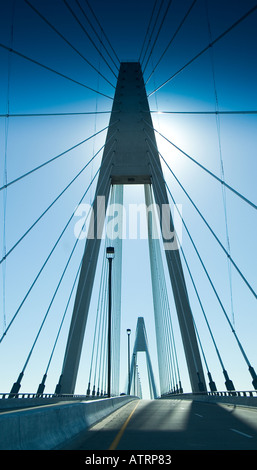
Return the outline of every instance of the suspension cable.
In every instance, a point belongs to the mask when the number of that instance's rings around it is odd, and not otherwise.
[[[206,355],[204,351],[201,338],[196,324],[194,319],[193,317],[193,321],[196,334],[199,344],[202,354],[205,365],[207,372],[208,377],[211,378],[212,383],[214,386],[216,392],[216,384],[212,381],[212,377],[209,368],[208,363],[206,357]]]
[[[40,270],[37,275],[26,294],[19,306],[11,321],[10,322],[1,338],[0,337],[0,341],[1,343],[3,339],[6,335],[11,326],[18,314],[20,310],[31,291],[43,270],[58,244],[63,235],[72,219],[74,216],[76,209],[75,209],[69,219],[64,228],[53,247]],[[78,205],[82,202],[84,196],[93,182],[93,180],[92,180],[86,191],[83,195]],[[100,167],[95,175],[95,178],[100,170]]]
[[[93,138],[113,125],[114,123],[110,125],[109,125],[87,138],[75,145],[71,147],[63,152],[43,163],[39,165],[33,169],[20,176],[0,187],[0,191],[8,187],[24,178],[28,176],[52,162],[58,159],[62,156],[68,153]]]
[[[106,184],[107,175],[110,171],[110,167],[111,167],[114,165],[110,162],[109,162],[103,174],[103,176],[99,189],[101,188],[103,183]],[[61,384],[63,373],[63,369],[62,372],[60,376],[59,381],[56,387],[56,393],[60,393],[61,387],[62,387]],[[93,201],[91,204],[91,210],[95,204],[97,199],[97,196],[96,193]],[[87,395],[90,395],[90,382],[88,385]],[[80,293],[79,303],[80,305],[82,294],[82,293]],[[110,148],[106,155],[107,157],[112,149]],[[112,153],[114,154],[115,152],[113,149]],[[101,168],[100,166],[100,168],[99,171]]]
[[[30,57],[1,43],[0,42],[0,47],[20,57],[37,65],[61,77],[66,79],[75,84],[83,87],[95,93],[97,93],[106,98],[113,100],[114,98],[109,96],[94,89],[70,77],[62,73],[57,71],[46,65],[45,65]]]
[[[168,385],[163,381],[168,378],[164,376],[163,369],[166,371],[166,376],[171,377],[171,382],[174,382],[173,359],[170,345],[171,341],[171,337],[167,323],[167,317],[170,316],[169,304],[167,300],[167,289],[164,275],[162,259],[158,239],[155,234],[157,234],[157,223],[154,211],[152,212],[152,223],[148,222],[148,226],[150,231],[149,236],[149,248],[151,256],[151,272],[152,277],[154,305],[156,328],[156,335],[158,351],[158,359],[160,376],[161,394],[165,393],[167,390],[164,388]],[[153,196],[150,187],[148,191],[145,189],[149,195],[148,196],[147,204],[153,205]],[[155,266],[152,262],[154,260]],[[164,355],[164,348],[166,353]],[[158,334],[158,330],[161,332]]]
[[[98,382],[97,386],[100,391],[101,388],[101,396],[105,394],[105,388],[107,368],[107,323],[108,325],[107,318],[107,291],[108,287],[107,278],[107,263],[105,272],[103,289],[102,292],[101,315],[101,323],[99,329],[99,333],[100,346],[98,360],[99,364],[98,369],[99,369],[98,378]],[[101,331],[101,337],[100,335]]]
[[[155,145],[150,137],[147,133],[145,130],[146,134],[162,159],[175,179],[194,207],[204,222],[205,224],[216,240],[233,265],[244,282],[248,288],[257,300],[257,294],[254,290],[241,271],[229,253],[208,223],[203,215],[185,189],[168,164],[165,159],[162,155],[158,150],[156,145]]]
[[[113,111],[109,110],[111,111],[100,111],[80,112],[75,112],[45,113],[14,113],[0,114],[0,118],[5,118],[10,117],[8,118],[23,117],[44,117],[65,116],[70,116],[89,115],[117,113],[119,111]]]
[[[57,294],[63,279],[68,267],[73,255],[76,248],[82,232],[83,231],[87,221],[90,211],[89,211],[82,226],[79,234],[74,244],[60,278],[49,305],[47,310],[44,316],[36,336],[28,355],[22,370],[20,374],[19,373],[19,378],[15,385],[18,384],[20,385],[21,379],[23,376],[26,368],[32,355],[34,349],[38,340],[44,325],[49,313],[55,298]],[[88,187],[86,192],[88,191],[89,187]],[[97,172],[95,176],[99,173]],[[87,194],[84,194],[83,196],[83,197]],[[12,390],[10,393],[14,392]],[[101,169],[99,168],[98,172]],[[82,200],[79,202],[82,202],[83,198]]]
[[[106,268],[106,265],[103,261],[102,266],[100,284],[99,292],[97,309],[95,325],[93,343],[92,347],[91,362],[89,374],[88,386],[87,395],[90,395],[90,386],[92,382],[91,381],[93,370],[93,363],[98,361],[96,357],[95,359],[95,355],[99,352],[99,333],[98,324],[100,329],[102,311],[101,307],[102,305],[102,301],[103,285],[105,277],[106,271],[105,266]],[[95,379],[93,382],[94,386],[95,384]],[[97,341],[97,346],[95,347],[96,343]]]
[[[230,246],[230,241],[228,225],[227,209],[226,194],[226,189],[223,183],[221,187],[222,192],[225,222],[226,237],[227,245],[227,249],[229,256],[227,259],[230,294],[231,312],[234,325],[235,323],[233,297],[232,279],[231,266],[230,253],[231,255]],[[222,181],[226,180],[225,179],[224,166],[223,159],[221,142],[220,123],[220,117],[218,113],[216,115],[216,125],[217,131],[219,152],[221,177]],[[215,68],[213,50],[212,46],[210,49],[211,69],[212,68],[213,85],[215,100],[215,108],[218,112],[219,106],[218,93],[216,81]],[[212,40],[212,35],[210,21],[209,17],[208,0],[205,0],[205,6],[207,23],[209,35],[210,43]]]
[[[147,44],[144,55],[142,59],[141,65],[142,67],[149,47],[151,43],[153,34],[155,30],[158,19],[160,15],[161,10],[164,3],[164,0],[162,0],[158,10],[156,18],[154,24],[152,28],[152,31]]]
[[[65,5],[80,26],[83,31],[89,40],[102,58],[110,70],[116,78],[118,78],[116,74],[110,66],[106,60],[101,52],[96,45],[94,41],[81,22],[76,14],[70,6],[67,1],[68,0],[62,0]]]
[[[28,234],[44,216],[53,206],[73,183],[83,172],[101,151],[105,146],[107,142],[106,142],[89,161],[69,183],[65,187],[54,200],[43,212],[36,220],[19,239],[9,250],[4,257],[0,260],[0,264],[6,259],[19,244]],[[108,141],[114,137],[112,135]],[[115,140],[114,143],[116,142]]]
[[[143,73],[143,75],[147,67],[149,61],[153,53],[154,48],[158,39],[164,23],[168,13],[170,7],[173,0],[169,0],[168,4],[165,11],[160,25],[158,31],[151,49],[144,67]]]
[[[5,185],[8,180],[8,151],[9,123],[10,101],[10,89],[12,66],[12,56],[9,51],[8,56],[7,79],[7,93],[6,106],[7,114],[5,117],[5,125],[4,148],[4,162],[3,166],[4,170],[4,176],[3,180]],[[3,332],[6,327],[6,263],[3,263],[2,268],[2,286],[3,294],[2,298],[3,318]],[[3,195],[3,247],[2,256],[5,257],[6,255],[6,226],[7,204],[7,199],[8,193],[6,188]],[[17,2],[13,1],[11,16],[10,39],[10,47],[13,48],[14,34],[14,28],[16,8],[16,3]]]
[[[57,294],[63,279],[68,267],[73,255],[79,240],[79,237],[77,237],[76,241],[72,249],[63,271],[56,288],[52,297],[50,303],[44,316],[41,324],[32,346],[30,350],[21,373],[24,374],[26,368],[30,359],[37,342],[44,325],[49,313],[55,298]],[[80,232],[81,233],[83,229],[86,222],[85,220]]]
[[[209,332],[215,348],[219,361],[223,370],[225,369],[224,364],[222,359],[213,334],[208,320],[198,291],[195,282],[186,257],[183,249],[180,243],[180,247],[184,261],[186,266],[192,283],[200,306],[205,319],[206,324],[208,328]]]
[[[156,334],[158,357],[159,372],[160,380],[161,394],[163,394],[165,390],[166,385],[165,380],[165,376],[164,371],[169,373],[169,369],[170,361],[167,365],[167,356],[164,352],[164,348],[166,352],[167,342],[166,331],[163,325],[163,321],[164,313],[166,314],[166,310],[163,309],[162,300],[163,302],[163,288],[164,284],[160,280],[160,276],[161,274],[159,265],[157,265],[158,256],[156,242],[154,234],[156,227],[155,221],[154,214],[152,214],[152,227],[148,219],[149,243],[150,260],[152,283],[154,310]],[[152,198],[150,193],[148,197],[147,204],[152,204]],[[162,310],[162,316],[160,313]],[[160,290],[160,286],[162,287]]]
[[[55,33],[65,41],[65,43],[69,45],[72,49],[74,51],[92,68],[110,85],[114,88],[116,87],[97,69],[76,47],[72,45],[70,41],[68,41],[62,33],[56,29],[50,21],[48,21],[46,17],[33,6],[29,1],[30,0],[24,0],[27,5],[48,25]]]
[[[170,265],[171,268],[173,273],[174,281],[175,284],[178,292],[178,300],[181,307],[181,311],[184,321],[185,326],[187,333],[188,339],[195,368],[195,371],[199,379],[199,372],[195,355],[195,352],[192,343],[190,334],[188,330],[188,326],[186,321],[182,304],[182,301],[180,293],[180,289],[178,288],[178,284],[177,277],[175,274],[174,270],[173,261]],[[162,192],[158,178],[156,181],[158,185],[160,191]],[[182,282],[183,282],[181,270],[179,268],[180,277]],[[146,140],[148,144],[150,151],[152,155],[152,150],[147,140]],[[178,267],[178,262],[176,259],[176,263]],[[149,152],[147,152],[148,154],[149,156]],[[151,166],[151,162],[149,165]],[[160,168],[159,171],[161,171]]]
[[[257,205],[255,204],[240,193],[223,180],[209,170],[192,157],[172,142],[166,137],[157,130],[151,126],[148,122],[144,120],[145,123],[162,137],[168,142],[175,148],[178,150],[201,168],[210,175],[231,191],[238,196],[248,204],[255,209],[257,209]]]
[[[108,364],[108,350],[107,346],[108,332],[107,308],[107,306],[106,305],[105,307],[104,324],[104,326],[102,330],[102,334],[103,340],[101,344],[102,352],[101,362],[101,366],[100,371],[102,370],[101,375],[102,378],[101,383],[101,389],[103,390],[103,394],[106,395],[107,391],[107,384]],[[107,300],[106,299],[106,303],[105,305],[107,304]],[[107,294],[106,297],[107,299]]]
[[[154,73],[156,69],[160,63],[167,51],[175,39],[179,31],[180,30],[191,11],[197,0],[193,0],[193,1],[188,10],[183,18],[174,34],[171,39],[166,48],[157,62],[154,67],[151,73],[147,79],[145,83],[145,85],[146,85]]]
[[[164,358],[160,358],[163,363],[161,364],[171,377],[171,383],[173,382],[175,391],[175,387],[174,378],[178,389],[178,385],[182,386],[181,385],[177,356],[172,323],[170,311],[166,284],[161,254],[158,239],[154,241],[153,238],[151,244],[153,249],[157,270],[156,276],[157,276],[158,287],[157,291],[163,294],[160,298],[161,303],[160,308],[162,322],[162,328],[161,337],[164,338],[164,342],[166,353]],[[153,198],[151,194],[151,205],[153,202]],[[162,393],[167,392],[167,390],[162,390]],[[155,230],[154,226],[152,230]],[[169,386],[169,382],[166,386]]]
[[[5,337],[13,322],[17,316],[21,308],[25,302],[36,283],[41,274],[52,255],[63,235],[75,214],[76,210],[76,208],[75,208],[66,224],[64,228],[50,252],[41,268],[30,287],[22,301],[13,317],[2,336],[0,339],[0,343],[1,343],[4,337]],[[102,164],[101,164],[87,188],[81,199],[78,204],[79,205],[89,190],[94,181],[98,174],[101,168]],[[108,152],[108,154],[110,153],[111,149],[111,147]]]
[[[69,296],[62,318],[57,334],[52,350],[50,356],[46,369],[42,382],[44,385],[47,375],[48,371],[50,367],[51,363],[54,353],[63,325],[68,309],[71,300],[75,287],[79,274],[81,267],[82,263],[82,259],[77,270],[75,277]]]
[[[99,35],[89,18],[84,9],[78,0],[75,0],[81,11],[84,17],[85,17],[91,28],[94,32],[98,39],[101,45],[105,50],[110,59],[117,70],[119,70],[119,69],[113,59],[109,52],[105,46],[102,39]]]
[[[198,293],[190,270],[182,247],[180,242],[180,248],[192,281],[203,313],[213,342],[222,368],[225,379],[225,383],[228,390],[233,390],[235,389],[234,385],[232,381],[229,377],[228,373],[224,367],[222,360],[211,330],[205,313]],[[216,385],[212,379],[211,373],[208,370],[208,376],[210,380],[210,386],[212,389],[216,389]],[[161,176],[171,196],[170,191],[164,178],[162,172],[158,166],[158,170],[161,174]],[[249,370],[253,378],[255,375],[254,369],[249,366]],[[208,275],[207,271],[205,271],[210,282],[213,288],[216,295],[217,295],[213,285]],[[189,233],[189,237],[194,246],[194,247],[198,255],[197,250]],[[156,174],[155,168],[151,165],[155,173]],[[178,239],[178,237],[175,227],[174,229]],[[193,317],[193,321],[195,325],[195,321]],[[179,213],[180,217],[182,218],[181,214]],[[158,184],[159,186],[159,182],[157,178]],[[241,343],[240,345],[240,351],[241,349]],[[152,150],[150,148],[151,152],[152,154]],[[200,260],[201,262],[201,257]]]
[[[216,351],[222,367],[224,370],[224,365],[222,360],[213,335],[205,312],[195,283],[186,257],[180,240],[178,240],[179,242],[180,249],[182,253],[185,263],[191,279],[194,289],[196,294],[203,313],[205,320],[207,325],[214,344]],[[176,231],[176,235],[178,239],[178,235]],[[155,170],[152,165],[152,169],[153,168],[155,172]]]
[[[170,195],[173,202],[173,203],[177,208],[178,213],[189,237],[191,242],[205,272],[214,292],[217,299],[222,309],[226,319],[230,327],[232,332],[234,335],[240,350],[248,366],[252,369],[251,365],[241,344],[237,335],[229,318],[222,302],[212,281],[198,250],[195,244],[188,228],[176,204],[176,202],[163,175],[161,171],[158,166],[158,168],[161,176]]]
[[[172,80],[179,74],[187,67],[190,65],[209,49],[230,32],[244,20],[253,13],[254,13],[257,8],[257,5],[256,5],[252,8],[238,20],[234,23],[226,30],[221,34],[207,46],[203,49],[195,56],[181,68],[169,78],[154,90],[146,96],[150,97],[151,96],[158,91]]]
[[[117,55],[109,40],[100,23],[91,6],[88,0],[85,0],[91,12],[97,23],[100,28],[101,32],[104,36],[112,51],[118,62],[119,64],[120,62],[120,60]]]
[[[97,393],[100,393],[101,386],[100,381],[102,377],[103,371],[103,356],[104,358],[103,352],[105,348],[103,346],[104,342],[103,338],[107,333],[107,263],[104,257],[103,264],[105,269],[104,276],[102,291],[101,302],[101,323],[98,334],[97,359],[95,366],[94,384],[97,388]],[[98,370],[98,381],[96,375]]]
[[[141,60],[141,59],[143,52],[146,41],[148,35],[150,30],[150,26],[153,18],[154,13],[157,3],[158,0],[155,0],[155,1],[150,18],[146,32],[142,46],[140,54],[138,61],[139,63]]]
[[[155,113],[164,115],[167,114],[180,114],[191,115],[189,114],[196,115],[230,115],[237,114],[241,115],[246,114],[252,115],[250,114],[257,114],[257,110],[239,110],[241,111],[235,110],[228,110],[220,111],[222,110],[208,111],[167,111],[151,110],[150,112],[153,114]],[[144,111],[148,113],[149,111]]]
[[[228,389],[232,390],[234,389],[234,385],[233,383],[230,379],[227,370],[226,370],[216,343],[212,332],[205,312],[198,292],[189,266],[183,249],[177,233],[175,227],[174,228],[175,232],[180,245],[180,249],[181,251],[187,268],[193,285],[195,291],[200,305],[212,340],[219,360],[221,365],[226,382],[225,382]],[[170,191],[159,167],[158,166],[158,170],[170,194]],[[210,372],[208,370],[208,375],[213,388],[215,387],[216,389],[216,386],[212,379]],[[151,166],[156,174],[156,171],[152,164]],[[210,278],[209,279],[209,280],[212,286],[212,284]],[[180,217],[182,218],[181,214],[179,213]],[[191,242],[194,243],[193,242],[190,237]],[[194,323],[195,323],[194,317],[193,319]],[[151,153],[152,155],[152,151],[150,148]],[[158,184],[160,188],[159,181],[158,183]],[[196,246],[195,249],[196,251]],[[199,254],[198,257],[200,256]]]

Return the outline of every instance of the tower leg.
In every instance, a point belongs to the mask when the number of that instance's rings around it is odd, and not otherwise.
[[[59,393],[72,394],[74,393],[79,364],[90,303],[97,263],[106,211],[110,190],[110,175],[104,175],[104,172],[100,172],[96,193],[95,201],[93,205],[93,212],[91,216],[89,228],[89,233],[92,238],[87,238],[77,290],[71,323],[65,353],[62,371],[62,379],[60,383],[60,388]],[[99,206],[99,196],[104,196],[101,200],[104,205],[100,208]],[[100,218],[100,212],[102,215]]]
[[[194,393],[207,390],[203,371],[202,364],[193,321],[192,314],[182,267],[179,249],[167,249],[165,251],[169,274],[171,282],[181,333],[187,364],[192,391]],[[156,203],[160,210],[160,219],[161,227],[165,226],[162,219],[163,212],[162,211],[163,205],[169,208],[169,203],[165,186],[161,178],[157,180],[154,174],[152,176],[152,185]],[[174,232],[174,226],[171,212],[170,215],[170,231]],[[199,390],[199,383],[201,383],[201,390]],[[168,241],[163,238],[164,244]],[[173,247],[174,248],[176,242],[174,240]],[[175,232],[174,234],[175,240],[176,240]]]

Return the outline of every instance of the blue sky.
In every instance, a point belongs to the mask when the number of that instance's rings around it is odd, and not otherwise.
[[[0,1],[0,43],[108,96],[113,97],[116,78],[71,14],[62,0],[47,1],[31,0],[31,4],[106,77],[113,86],[101,77],[22,0],[5,2]],[[112,100],[64,78],[0,47],[1,76],[0,97],[0,115],[11,113],[55,113],[111,110]],[[1,187],[5,181],[5,168],[9,182],[109,125],[109,114],[92,116],[0,117]],[[1,298],[5,289],[5,305],[1,302],[1,334],[9,323],[38,271],[100,164],[101,152],[91,165],[1,265]],[[7,251],[105,142],[106,131],[30,176],[11,186],[0,194],[1,215],[4,209],[4,194],[7,198],[5,222]],[[252,365],[256,368],[256,301],[232,267],[234,319],[231,312],[227,259],[179,186],[164,165],[164,173],[175,200],[183,206],[183,216],[214,282]],[[212,48],[215,79],[219,110],[257,110],[256,11]],[[1,344],[0,391],[8,391],[21,370],[74,242],[72,222],[61,243]],[[147,241],[128,241],[124,242],[123,256],[121,390],[126,380],[126,327],[132,328],[132,345],[138,316],[144,316],[155,372],[157,377],[154,324]],[[220,115],[220,140],[226,182],[256,204],[256,115]],[[134,1],[125,2],[94,0],[93,8],[120,61],[135,61],[139,59],[154,1]],[[150,109],[160,111],[215,111],[215,99],[211,55],[209,50],[149,98]],[[154,127],[182,149],[220,177],[220,155],[216,115],[152,114]],[[156,136],[160,151],[220,239],[226,245],[225,221],[221,185],[163,139]],[[249,373],[185,231],[183,231],[183,247],[227,369],[237,389],[252,389]],[[175,73],[210,42],[204,0],[198,0],[170,48],[146,86],[149,94]],[[227,190],[226,196],[231,255],[256,291],[256,214],[254,209]],[[85,246],[81,240],[78,246],[24,377],[21,391],[34,391],[42,378],[72,283]],[[213,40],[255,5],[254,1],[209,0],[209,20]],[[145,72],[146,80],[191,4],[189,0],[173,0]],[[191,305],[205,349],[210,369],[219,388],[224,390],[224,379],[188,274],[185,269]],[[72,309],[72,301],[46,384],[46,391],[52,392],[59,377]],[[83,394],[87,386],[88,352],[95,317],[91,311],[76,391]],[[167,282],[181,366],[182,382],[186,390],[190,389],[171,290]],[[143,188],[133,188],[125,192],[125,202],[143,200]],[[84,25],[85,20],[75,1],[69,0],[70,4]],[[93,202],[94,184],[88,193],[86,202]],[[3,224],[1,224],[1,249],[3,253]],[[140,375],[145,384],[145,373],[142,366]],[[105,50],[100,44],[101,52],[106,58]],[[166,10],[167,0],[161,14]],[[14,20],[11,35],[12,16]]]

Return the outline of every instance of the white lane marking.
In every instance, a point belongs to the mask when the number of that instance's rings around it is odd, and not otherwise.
[[[195,413],[196,416],[203,418],[203,416],[199,414]]]
[[[244,436],[248,438],[252,438],[254,437],[250,435],[242,432],[232,428],[230,430]]]

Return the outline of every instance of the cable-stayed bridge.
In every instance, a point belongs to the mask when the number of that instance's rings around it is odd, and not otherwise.
[[[127,411],[131,420],[149,413],[144,404],[133,403],[136,398],[164,399],[148,406],[153,412],[152,431],[158,433],[158,423],[171,410],[167,429],[176,441],[172,415],[182,414],[178,429],[191,415],[212,422],[209,401],[254,406],[257,387],[255,333],[256,329],[255,306],[256,301],[254,223],[256,207],[255,181],[256,91],[253,83],[257,72],[253,57],[257,5],[250,1],[239,4],[234,11],[210,1],[177,2],[169,1],[140,6],[137,16],[138,25],[144,24],[144,34],[132,42],[126,53],[114,47],[118,36],[127,40],[133,19],[133,4],[128,5],[127,33],[118,30],[112,37],[105,32],[110,28],[117,5],[106,7],[106,19],[101,4],[92,5],[87,1],[35,2],[24,0],[3,8],[0,48],[3,65],[1,122],[3,166],[0,190],[3,210],[1,271],[2,281],[1,348],[2,408],[5,421],[14,410],[37,406],[45,414],[44,405],[73,408],[72,402],[94,403],[93,417],[98,413],[98,406],[119,414],[121,422]],[[256,433],[249,410],[245,429],[221,416],[221,429],[231,425],[231,447],[255,445]],[[192,443],[196,422],[190,428],[188,446],[204,448],[203,444]],[[117,448],[122,436],[109,443],[111,449]],[[232,440],[235,434],[244,438],[242,444]],[[133,440],[123,445],[136,446]]]

